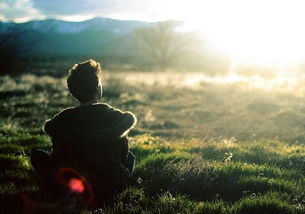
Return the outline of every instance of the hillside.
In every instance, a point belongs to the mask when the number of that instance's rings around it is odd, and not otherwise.
[[[31,56],[41,57],[48,56],[54,56],[58,57],[63,56],[100,56],[107,55],[115,56],[125,54],[129,51],[128,42],[128,35],[132,33],[137,28],[149,25],[147,22],[135,21],[126,21],[107,18],[95,18],[93,19],[81,22],[70,22],[58,20],[53,20],[33,21],[19,24],[11,23],[0,23],[0,32],[12,31],[17,33],[20,41],[26,48],[26,55]]]
[[[256,89],[244,89],[238,85],[230,85],[226,86],[209,84],[203,84],[197,88],[188,88],[171,85],[172,75],[167,74],[168,84],[164,85],[158,83],[144,84],[134,84],[126,79],[125,73],[117,73],[113,77],[107,73],[105,81],[104,101],[122,109],[134,112],[138,118],[137,128],[131,133],[131,149],[137,157],[135,175],[144,179],[141,186],[128,188],[123,193],[118,195],[113,207],[108,207],[94,212],[66,199],[51,200],[49,195],[39,189],[36,175],[29,161],[29,155],[32,148],[40,148],[51,151],[51,140],[42,130],[43,122],[62,109],[76,104],[65,88],[64,79],[47,76],[38,77],[30,74],[17,77],[1,76],[0,81],[0,107],[1,111],[0,134],[0,204],[2,213],[82,213],[93,213],[130,214],[143,213],[158,214],[162,213],[171,214],[179,213],[188,214],[303,214],[305,210],[305,177],[305,152],[303,132],[304,122],[297,118],[304,117],[304,107],[298,105],[301,98],[292,93],[273,92],[273,97],[267,104],[266,99],[271,97],[270,92]],[[134,78],[139,78],[138,72]]]

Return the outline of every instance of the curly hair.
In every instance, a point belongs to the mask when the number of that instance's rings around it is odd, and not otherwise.
[[[71,93],[79,102],[84,103],[89,101],[93,99],[95,95],[99,92],[101,84],[101,72],[102,72],[101,68],[100,63],[99,63],[92,59],[90,59],[86,61],[78,64],[74,64],[70,70],[69,68],[69,73],[67,79],[67,84],[69,89]]]

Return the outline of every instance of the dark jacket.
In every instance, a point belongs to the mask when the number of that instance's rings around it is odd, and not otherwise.
[[[119,179],[122,175],[122,164],[126,160],[128,152],[128,144],[127,135],[130,129],[134,127],[136,123],[136,117],[130,112],[124,112],[118,109],[116,109],[105,103],[98,103],[100,104],[84,105],[66,109],[55,115],[53,119],[47,120],[44,128],[45,132],[51,136],[53,145],[53,151],[52,155],[55,160],[64,160],[69,159],[91,167],[99,171],[104,175],[113,179]]]

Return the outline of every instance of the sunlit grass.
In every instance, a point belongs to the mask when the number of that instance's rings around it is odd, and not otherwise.
[[[135,175],[143,177],[143,189],[135,188],[128,189],[118,196],[117,202],[113,208],[106,208],[104,212],[119,213],[123,210],[127,213],[141,212],[154,213],[174,213],[179,209],[184,213],[200,213],[204,212],[211,213],[247,213],[247,210],[257,210],[252,213],[262,212],[271,213],[301,213],[305,206],[302,202],[305,196],[303,191],[305,174],[302,168],[304,164],[304,158],[300,159],[301,163],[286,167],[280,165],[281,161],[289,160],[295,151],[304,151],[304,145],[290,145],[277,141],[265,143],[260,141],[240,142],[235,139],[219,140],[221,141],[211,140],[206,141],[198,139],[186,140],[166,140],[162,138],[145,135],[139,135],[132,138],[131,150],[138,156],[138,160]],[[12,164],[5,164],[6,168],[1,171],[0,176],[2,182],[1,187],[1,194],[4,198],[18,194],[21,190],[29,193],[37,192],[36,181],[32,170],[28,163],[27,156],[15,154],[6,154],[5,149],[0,158]],[[42,206],[48,209],[58,209],[56,204],[52,205],[43,203]],[[281,145],[286,150],[276,153]],[[45,141],[41,140],[39,144],[43,147]],[[26,145],[20,144],[22,148],[26,149]],[[249,155],[254,155],[252,161]],[[255,157],[255,153],[262,155]],[[15,147],[20,150],[20,146]]]

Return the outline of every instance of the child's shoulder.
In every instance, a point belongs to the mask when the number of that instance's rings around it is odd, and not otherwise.
[[[66,117],[72,113],[75,109],[75,107],[69,107],[67,108],[66,108],[62,110],[56,114],[55,114],[53,118],[56,119],[57,119],[61,118]]]
[[[106,118],[111,118],[111,120],[118,120],[116,121],[125,120],[130,121],[131,125],[132,124],[136,123],[136,119],[137,120],[135,116],[132,112],[128,111],[123,111],[110,105],[106,103],[100,103],[95,105],[97,106],[95,107],[99,107],[102,112]]]

